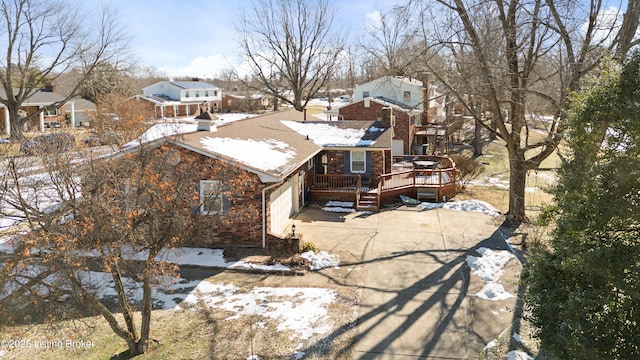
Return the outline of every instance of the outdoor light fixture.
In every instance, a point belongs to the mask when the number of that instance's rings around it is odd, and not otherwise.
[[[295,237],[295,232],[296,228],[295,224],[292,224],[291,231],[292,229],[292,237]]]

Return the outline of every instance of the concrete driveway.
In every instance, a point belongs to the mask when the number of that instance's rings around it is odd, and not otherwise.
[[[476,296],[484,284],[481,278],[472,272],[465,261],[467,255],[481,256],[474,249],[485,247],[496,250],[508,250],[499,228],[499,221],[484,214],[442,209],[420,211],[416,208],[401,208],[368,215],[359,213],[345,214],[328,213],[316,208],[307,208],[295,218],[296,232],[302,234],[302,241],[311,241],[321,249],[340,256],[341,269],[325,269],[321,270],[330,281],[340,285],[362,287],[362,293],[357,323],[358,336],[354,339],[351,349],[353,359],[472,359],[491,341],[497,338],[513,321],[516,298],[497,301],[482,299]],[[517,277],[522,269],[518,259],[513,259],[506,265],[499,281],[509,293],[517,295]]]

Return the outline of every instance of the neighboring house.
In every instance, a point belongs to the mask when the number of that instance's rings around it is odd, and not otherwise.
[[[391,155],[390,111],[385,110],[380,120],[328,122],[308,119],[304,112],[290,110],[241,120],[216,126],[216,116],[206,113],[198,116],[198,132],[190,124],[192,132],[155,140],[160,148],[175,153],[166,157],[178,161],[188,161],[203,170],[197,179],[184,179],[192,182],[200,194],[203,204],[211,193],[220,189],[227,189],[224,198],[200,208],[199,212],[204,216],[211,214],[221,215],[224,221],[218,225],[203,229],[198,246],[232,245],[265,247],[275,251],[291,252],[299,249],[299,240],[290,238],[291,216],[299,212],[310,200],[332,200],[353,201],[357,208],[377,210],[382,202],[397,200],[399,194],[420,196],[419,189],[435,189],[435,193],[424,193],[425,198],[441,199],[455,195],[455,170],[452,163],[441,162],[437,159],[416,158],[405,162],[401,168],[393,168]],[[417,169],[413,160],[431,168]],[[216,172],[223,164],[232,168]]]
[[[26,123],[23,130],[28,131],[35,130],[44,131],[45,127],[63,127],[67,125],[67,120],[66,113],[70,111],[70,125],[75,126],[75,101],[70,101],[57,107],[41,111],[38,117]],[[58,104],[64,100],[64,96],[54,92],[51,88],[37,90],[21,105],[21,115],[24,117],[37,113],[41,108],[53,105]],[[0,128],[5,134],[10,135],[10,123],[8,110],[4,105],[0,104]],[[6,98],[4,91],[0,90],[0,97]]]
[[[135,96],[139,99],[146,100],[151,108],[155,118],[173,118],[197,115],[204,112],[217,112],[221,110],[222,93],[221,89],[210,83],[203,81],[161,81],[143,88],[143,95]]]
[[[88,100],[81,98],[76,98],[69,101],[69,103],[73,102],[74,106],[73,114],[74,120],[74,126],[88,126],[95,115],[97,110],[96,109],[96,104]],[[69,106],[66,110],[67,117],[71,119],[72,115],[72,111]]]
[[[393,145],[393,156],[399,156],[409,154],[423,155],[440,153],[445,154],[448,150],[448,145],[451,141],[452,126],[447,123],[446,109],[447,105],[446,96],[437,91],[437,86],[430,82],[427,74],[422,81],[410,78],[386,76],[358,86],[354,90],[354,103],[329,111],[333,114],[338,115],[338,119],[349,120],[370,120],[373,114],[380,113],[381,109],[387,107],[392,109]]]
[[[223,112],[253,112],[257,110],[264,110],[271,104],[267,97],[261,94],[248,94],[240,95],[242,94],[222,93],[221,110]]]

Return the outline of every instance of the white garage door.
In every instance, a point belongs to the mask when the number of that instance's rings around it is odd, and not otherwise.
[[[279,234],[284,231],[284,227],[288,225],[290,217],[293,211],[293,191],[292,179],[285,183],[270,195],[270,211],[271,233]]]
[[[401,140],[394,139],[392,145],[392,155],[396,156],[405,155],[404,152],[404,142],[405,141]]]

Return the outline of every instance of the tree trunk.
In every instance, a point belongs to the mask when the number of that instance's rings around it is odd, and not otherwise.
[[[517,151],[509,154],[510,176],[509,206],[507,216],[507,221],[516,225],[526,220],[525,211],[525,189],[527,170],[524,153],[521,151]]]
[[[143,295],[141,311],[141,325],[140,338],[138,341],[139,349],[144,353],[147,349],[150,332],[150,328],[152,308],[152,289],[148,279],[148,275],[145,276],[143,283]]]
[[[8,106],[8,110],[10,122],[10,136],[12,140],[20,140],[23,138],[22,125],[20,120],[18,111],[19,109],[18,107]]]
[[[474,142],[473,140],[474,148],[474,152],[473,157],[477,157],[482,155],[482,125],[478,123],[480,122],[477,120],[475,121],[474,132]]]

